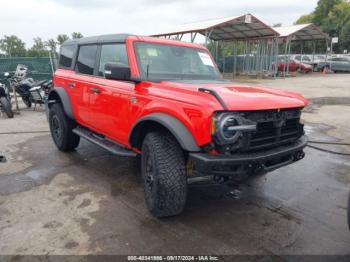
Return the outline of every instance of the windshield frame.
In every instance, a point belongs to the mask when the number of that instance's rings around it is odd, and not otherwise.
[[[170,81],[192,80],[196,81],[198,80],[211,81],[224,81],[224,79],[216,63],[211,54],[206,48],[202,48],[194,46],[188,46],[178,45],[171,43],[165,43],[149,41],[134,41],[133,44],[134,56],[135,54],[137,69],[138,67],[139,77],[141,81],[149,81],[153,82]],[[166,76],[158,78],[152,77],[150,74],[148,77],[144,75],[144,72],[143,72],[139,55],[137,51],[137,45],[139,44],[148,44],[166,46],[173,46],[183,48],[193,49],[208,54],[210,58],[213,63],[213,69],[215,72],[217,77],[216,78],[208,77],[207,78],[202,75],[195,75],[199,77],[197,78],[176,77],[172,77],[170,76],[174,76],[174,74],[169,74],[168,77],[164,74],[162,74]],[[191,74],[180,74],[183,76],[189,76],[193,74]]]

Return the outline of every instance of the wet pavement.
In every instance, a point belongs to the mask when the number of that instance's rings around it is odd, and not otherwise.
[[[83,140],[75,152],[68,154],[57,151],[48,133],[16,135],[0,135],[0,151],[7,156],[7,163],[0,163],[0,254],[222,254],[350,254],[350,233],[347,226],[346,210],[347,196],[350,186],[350,157],[330,154],[306,148],[306,159],[263,176],[254,177],[244,183],[214,186],[192,185],[189,189],[188,201],[184,213],[177,217],[162,219],[153,218],[145,208],[138,163],[136,159],[119,158]],[[350,118],[341,112],[348,110],[348,101],[323,105],[315,98],[313,108],[306,112],[306,132],[314,140],[346,142],[349,123],[339,127],[336,118],[343,117],[344,123]],[[0,119],[0,132],[24,130],[47,130],[45,116],[25,110],[15,121],[21,120],[26,125],[6,127],[2,123],[11,123],[6,119]],[[334,120],[324,121],[319,115],[321,110],[340,110],[325,106],[343,107]],[[341,152],[348,152],[348,148],[341,146],[323,147]],[[32,113],[38,124],[32,124]]]

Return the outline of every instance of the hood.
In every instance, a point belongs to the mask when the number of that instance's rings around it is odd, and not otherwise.
[[[171,82],[166,82],[158,83],[168,89],[173,89],[181,92],[188,93],[190,90],[195,93],[194,95],[206,96],[210,99],[213,99],[217,101],[213,95],[197,91],[200,88],[206,88],[215,91],[225,103],[229,110],[236,111],[242,111],[265,110],[272,109],[295,108],[302,108],[308,105],[308,101],[301,95],[297,93],[271,88],[243,85],[237,85],[231,82],[217,82],[203,83],[199,81],[193,81],[190,83],[185,81]],[[202,103],[202,99],[198,100]]]

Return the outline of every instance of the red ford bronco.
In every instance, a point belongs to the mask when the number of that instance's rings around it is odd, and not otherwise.
[[[59,66],[54,75],[54,87],[48,96],[49,122],[52,137],[59,150],[66,152],[74,150],[78,145],[81,137],[108,150],[117,156],[134,157],[141,155],[141,171],[144,182],[144,190],[146,206],[154,216],[161,217],[179,214],[185,207],[188,183],[205,181],[220,182],[239,179],[258,173],[271,171],[304,158],[303,149],[307,143],[300,117],[301,111],[308,103],[306,99],[295,93],[258,87],[242,86],[223,80],[208,50],[200,45],[156,38],[126,35],[107,35],[67,41],[62,46],[60,51]]]

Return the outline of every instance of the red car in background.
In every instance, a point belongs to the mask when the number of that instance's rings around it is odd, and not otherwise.
[[[284,55],[283,58],[278,58],[277,65],[277,71],[280,72],[287,72],[287,71],[291,72],[295,72],[300,71],[298,72],[309,73],[313,71],[312,66],[304,63],[302,63],[292,59],[285,59]],[[274,69],[276,65],[276,63],[275,61],[272,65],[273,70]]]

